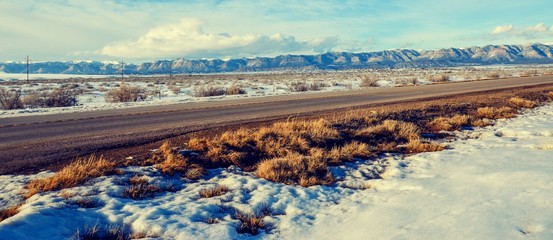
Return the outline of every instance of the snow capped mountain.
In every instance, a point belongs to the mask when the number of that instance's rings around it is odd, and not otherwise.
[[[433,50],[417,50],[401,49],[364,53],[332,52],[315,55],[283,55],[272,58],[262,57],[248,59],[244,58],[226,60],[212,59],[190,60],[182,58],[171,60],[163,60],[138,64],[126,64],[124,70],[125,74],[166,74],[170,72],[175,73],[206,73],[229,72],[262,71],[289,70],[336,70],[365,68],[438,67],[473,65],[506,64],[528,64],[532,63],[541,64],[553,63],[553,45],[532,44],[530,45],[490,45],[482,47],[456,48]],[[30,69],[31,73],[76,74],[100,75],[107,74],[120,74],[121,66],[119,62],[71,61],[69,62],[39,62],[31,64]],[[27,70],[25,63],[17,62],[0,63],[0,71],[8,73],[23,73]]]

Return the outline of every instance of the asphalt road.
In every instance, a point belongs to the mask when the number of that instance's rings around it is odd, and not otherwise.
[[[237,123],[263,119],[268,119],[305,113],[374,104],[438,97],[475,92],[548,84],[553,84],[553,76],[542,76],[455,83],[379,89],[367,89],[343,92],[301,94],[220,101],[153,106],[111,110],[6,118],[0,118],[0,175],[24,171],[28,169],[35,171],[81,155],[89,154],[104,150],[148,143],[166,138],[180,135],[191,131],[221,126],[231,122]]]

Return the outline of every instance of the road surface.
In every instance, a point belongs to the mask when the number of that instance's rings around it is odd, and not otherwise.
[[[375,104],[444,96],[527,86],[553,84],[553,76],[516,78],[393,88],[367,89],[343,92],[300,94],[208,102],[179,104],[98,111],[5,118],[0,118],[0,174],[6,174],[28,170],[34,171],[72,159],[77,156],[94,153],[99,151],[143,144],[184,134],[192,131],[225,125],[231,122],[237,123],[263,119],[270,119],[304,113]]]

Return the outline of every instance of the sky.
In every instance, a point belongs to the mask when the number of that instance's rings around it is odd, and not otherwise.
[[[523,44],[536,43],[553,44],[553,0],[466,0],[462,1],[434,0],[361,0],[357,1],[337,0],[167,0],[0,0],[0,61],[23,61],[28,54],[33,61],[56,61],[83,60],[139,62],[180,58],[194,59],[267,57],[289,54],[316,54],[331,51],[366,52],[405,48],[430,50],[442,48],[480,46],[491,44]]]

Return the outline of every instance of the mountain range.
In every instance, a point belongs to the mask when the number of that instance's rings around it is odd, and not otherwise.
[[[137,64],[126,64],[123,70],[125,75],[134,74],[161,74],[208,73],[294,70],[300,71],[323,70],[339,70],[373,68],[417,68],[485,65],[498,64],[546,64],[553,63],[553,45],[533,44],[531,45],[490,45],[482,47],[456,48],[451,48],[435,50],[417,50],[401,49],[362,53],[338,52],[331,52],[314,55],[283,55],[275,57],[264,57],[223,60],[216,59],[212,60],[190,60],[182,58],[171,60],[162,60]],[[106,75],[121,74],[121,68],[122,64],[113,62],[80,61],[82,62],[46,62],[30,63],[30,73],[69,74]],[[16,62],[0,63],[0,72],[11,73],[26,73],[26,63]]]

